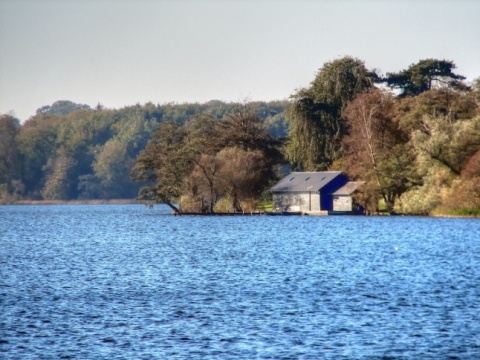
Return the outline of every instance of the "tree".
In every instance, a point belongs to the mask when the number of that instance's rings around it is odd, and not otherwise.
[[[364,188],[369,189],[367,205],[367,210],[372,211],[378,210],[371,208],[373,204],[378,205],[376,200],[380,196],[384,201],[390,214],[394,211],[395,202],[404,193],[414,186],[419,184],[419,179],[413,166],[413,154],[409,151],[408,136],[402,132],[394,121],[395,113],[395,101],[393,95],[387,92],[379,90],[373,90],[368,93],[360,95],[347,107],[345,113],[349,126],[349,135],[345,137],[343,142],[347,174],[352,178],[366,181],[368,185]]]
[[[461,172],[461,177],[454,182],[443,204],[447,211],[455,214],[468,215],[480,215],[480,150],[478,150],[466,163]]]
[[[195,115],[186,122],[185,129],[187,138],[186,140],[190,149],[198,156],[204,154],[213,155],[217,153],[221,146],[220,141],[221,143],[218,125],[219,121],[209,114],[200,113]]]
[[[220,169],[220,176],[221,186],[224,193],[229,196],[232,201],[232,208],[236,211],[242,212],[244,209],[241,203],[249,200],[253,200],[258,198],[270,180],[270,171],[267,160],[263,152],[256,150],[251,151],[236,147],[231,148],[226,148],[220,151],[217,156],[222,165]]]
[[[154,120],[145,120],[141,109],[137,109],[131,112],[119,112],[117,121],[111,127],[115,134],[104,144],[97,146],[94,151],[95,155],[95,159],[92,164],[95,176],[99,182],[99,195],[103,198],[134,198],[138,192],[138,185],[130,181],[130,173],[136,158],[140,152],[145,146],[152,129],[158,123]],[[87,183],[83,185],[92,185],[95,183]]]
[[[247,104],[242,104],[237,106],[219,122],[217,122],[217,129],[219,136],[219,140],[220,148],[233,147],[239,147],[246,151],[256,149],[260,149],[265,150],[269,149],[274,142],[269,136],[265,130],[262,122],[253,110],[253,108]]]
[[[184,191],[181,198],[180,204],[182,211],[195,212],[208,212],[213,213],[218,196],[220,195],[218,185],[218,176],[220,164],[215,155],[220,148],[220,135],[218,131],[218,120],[211,115],[207,114],[196,114],[186,122],[184,129],[186,133],[185,146],[186,150],[191,154],[191,158],[194,164],[192,171],[186,178],[184,182]]]
[[[221,171],[223,163],[217,156],[213,155],[201,154],[199,158],[195,161],[195,165],[192,171],[186,179],[185,184],[185,188],[188,189],[188,193],[184,193],[181,204],[182,210],[193,212],[203,212],[214,213],[214,209],[218,199],[222,195],[221,182]]]
[[[415,97],[402,98],[398,103],[397,108],[398,109],[396,117],[402,129],[406,132],[411,132],[423,128],[423,118],[427,116],[435,118],[438,117],[445,117],[452,123],[457,121],[470,119],[475,116],[478,110],[480,102],[476,100],[473,92],[465,93],[446,88],[439,88],[424,92]]]
[[[444,208],[451,213],[463,215],[480,215],[480,150],[478,150],[466,163],[462,170],[460,178],[454,181],[451,188],[443,202]]]
[[[428,116],[424,116],[420,127],[412,133],[412,143],[418,153],[426,155],[432,160],[441,164],[446,167],[454,174],[459,176],[462,169],[467,161],[480,147],[480,115],[471,119],[453,122],[444,116],[434,117]]]
[[[274,177],[273,167],[282,156],[277,147],[278,141],[270,137],[266,132],[261,121],[248,105],[237,107],[220,121],[208,114],[195,114],[183,125],[170,122],[162,123],[138,158],[132,172],[132,179],[147,183],[140,191],[139,198],[169,205],[175,211],[212,212],[220,196],[226,195],[232,197],[233,209],[242,210],[241,201],[263,191],[266,183]],[[180,208],[173,204],[179,202]]]
[[[64,148],[59,148],[55,157],[50,159],[45,167],[45,171],[47,175],[45,185],[41,192],[44,199],[53,200],[64,200],[69,199],[72,185],[70,173],[75,165],[75,161]]]
[[[275,114],[277,115],[267,117],[264,122],[264,127],[268,134],[272,137],[276,139],[283,139],[287,137],[288,133],[288,123],[285,117],[285,113]]]
[[[236,211],[242,211],[241,201],[252,197],[253,191],[250,176],[261,176],[255,180],[258,187],[255,191],[263,191],[266,182],[273,178],[274,174],[273,167],[281,158],[281,154],[277,147],[279,142],[268,135],[262,122],[249,104],[243,104],[236,107],[220,121],[216,120],[208,115],[197,115],[187,122],[185,126],[188,136],[188,146],[195,155],[193,159],[195,165],[186,182],[190,191],[188,195],[183,197],[182,209],[186,205],[197,211],[207,211],[213,213],[215,205],[220,196],[229,196],[232,200],[232,209]],[[258,160],[257,164],[250,164]],[[262,170],[258,172],[258,165]]]
[[[449,193],[443,203],[443,206],[447,212],[457,215],[471,215],[480,216],[480,177],[473,178],[454,181]]]
[[[232,111],[224,117],[221,121],[217,122],[218,145],[218,150],[226,148],[237,147],[247,151],[251,151],[258,150],[264,153],[269,162],[271,169],[275,163],[279,163],[283,161],[283,156],[280,150],[282,142],[270,136],[267,131],[262,121],[255,112],[253,107],[248,104],[240,104],[232,109]]]
[[[17,144],[16,138],[20,129],[20,123],[17,119],[9,115],[1,115],[0,118],[0,185],[3,185],[4,191],[0,190],[1,193],[5,191],[9,194],[13,189],[14,181],[18,181],[21,177],[21,159]]]
[[[462,178],[467,179],[473,178],[476,177],[480,177],[480,149],[475,153],[474,153],[466,163],[461,172],[461,174]]]
[[[307,171],[322,170],[327,168],[336,160],[340,158],[341,148],[341,139],[347,134],[347,126],[342,114],[347,105],[356,95],[364,92],[372,87],[377,75],[367,70],[363,62],[350,56],[340,59],[327,63],[320,69],[309,88],[300,90],[292,96],[292,103],[287,112],[287,118],[289,122],[289,129],[286,152],[287,159],[295,166]]]
[[[456,196],[451,192],[454,187],[456,192],[466,191],[470,187],[462,184],[471,181],[460,176],[468,160],[480,147],[480,124],[478,116],[478,102],[475,98],[474,92],[466,92],[454,90],[447,88],[439,88],[427,91],[415,97],[401,99],[396,118],[402,130],[409,134],[411,147],[415,156],[414,165],[422,179],[422,185],[408,191],[401,199],[400,210],[405,213],[428,214],[437,211],[443,212],[451,208],[447,204],[459,203],[451,200]],[[449,193],[453,194],[447,198],[444,196]]]
[[[453,88],[466,87],[460,82],[466,78],[453,72],[456,67],[453,61],[433,59],[424,59],[415,64],[410,65],[408,69],[395,73],[388,73],[383,80],[390,88],[401,90],[400,97],[416,96],[426,91],[433,89],[436,83]]]
[[[129,182],[129,174],[132,166],[131,161],[128,157],[125,144],[117,138],[113,138],[107,142],[96,155],[93,163],[93,167],[95,175],[100,181],[102,198],[127,198],[123,192]]]
[[[172,122],[163,122],[154,133],[151,140],[147,144],[145,148],[140,154],[132,170],[131,176],[132,180],[144,183],[139,192],[137,199],[151,201],[166,204],[176,212],[181,211],[175,204],[182,195],[184,180],[191,171],[194,164],[193,159],[193,155],[186,145],[186,131],[182,126]]]
[[[45,167],[48,161],[55,156],[57,146],[56,143],[58,126],[65,119],[56,115],[36,115],[25,122],[21,128],[17,138],[18,147],[23,160],[22,165],[23,181],[25,184],[27,195],[31,198],[41,198],[41,191],[45,183],[46,174],[44,173]]]

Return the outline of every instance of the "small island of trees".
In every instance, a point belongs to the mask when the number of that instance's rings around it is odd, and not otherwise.
[[[38,109],[36,114],[22,124],[13,115],[0,115],[0,203],[34,201],[134,199],[152,204],[163,202],[177,212],[203,212],[254,211],[262,203],[268,202],[268,188],[289,170],[302,171],[342,170],[352,179],[365,182],[355,199],[370,213],[378,213],[480,215],[480,79],[467,84],[464,77],[455,73],[454,61],[431,59],[422,60],[399,72],[383,74],[367,68],[362,60],[348,56],[323,64],[308,87],[295,91],[288,101],[227,103],[214,100],[204,104],[140,104],[119,109],[106,109],[100,105],[95,108],[65,100]]]

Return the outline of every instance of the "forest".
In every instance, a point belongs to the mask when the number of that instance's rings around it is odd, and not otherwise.
[[[119,109],[108,109],[99,104],[95,108],[65,100],[39,108],[34,116],[23,123],[10,114],[0,115],[0,202],[5,204],[28,200],[81,200],[134,199],[151,204],[158,203],[168,204],[175,212],[251,211],[269,200],[268,188],[290,170],[301,171],[342,170],[352,179],[366,182],[354,198],[370,213],[378,212],[425,215],[480,215],[480,78],[468,84],[462,75],[455,73],[455,63],[449,60],[425,59],[395,73],[381,74],[378,70],[368,69],[362,60],[347,56],[323,64],[308,87],[295,90],[288,100],[268,102],[248,102],[228,103],[215,100],[202,104],[139,104]]]

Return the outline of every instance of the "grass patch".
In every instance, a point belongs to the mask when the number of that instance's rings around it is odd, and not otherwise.
[[[264,203],[260,203],[257,207],[258,210],[267,211],[272,211],[273,207],[273,203],[271,202],[262,202]]]
[[[480,217],[480,208],[476,208],[478,209],[457,209],[450,211],[450,215],[459,216],[467,216]]]

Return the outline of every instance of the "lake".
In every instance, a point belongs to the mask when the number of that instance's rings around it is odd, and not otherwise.
[[[361,358],[480,359],[480,219],[411,217],[295,216],[240,216],[236,217],[172,216],[169,209],[161,206],[150,209],[141,205],[83,205],[33,206],[0,206],[0,359],[357,359]]]

